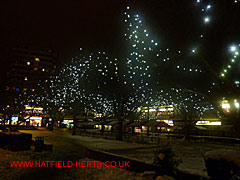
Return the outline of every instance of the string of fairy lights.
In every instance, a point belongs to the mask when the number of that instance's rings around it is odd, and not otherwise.
[[[71,63],[65,65],[58,74],[57,76],[52,77],[51,84],[51,93],[45,86],[41,86],[42,90],[42,95],[38,97],[32,95],[30,99],[38,103],[45,102],[60,107],[67,107],[72,108],[81,105],[83,109],[93,110],[100,113],[104,116],[114,116],[117,110],[116,109],[120,102],[114,95],[114,88],[109,93],[109,88],[113,87],[117,83],[120,87],[125,87],[130,89],[129,93],[124,96],[124,108],[126,112],[135,110],[140,106],[150,105],[155,106],[172,105],[176,107],[181,106],[187,108],[192,108],[201,115],[208,111],[215,111],[220,117],[220,114],[211,103],[207,102],[205,97],[196,92],[186,91],[180,88],[173,87],[168,89],[158,88],[157,90],[153,87],[158,87],[153,80],[156,75],[153,70],[153,62],[161,60],[162,64],[172,62],[172,58],[168,55],[163,56],[163,52],[170,53],[175,50],[168,48],[160,48],[160,43],[152,38],[151,33],[147,28],[142,17],[138,14],[134,14],[128,6],[124,13],[124,21],[126,28],[125,38],[127,42],[130,52],[124,60],[125,64],[123,69],[122,58],[111,57],[105,52],[89,53],[85,56],[82,48],[80,48],[80,55],[72,59]],[[203,23],[207,25],[213,20],[211,16],[213,5],[207,4],[200,0],[196,0],[202,12]],[[238,59],[239,51],[239,46],[232,46],[230,50],[233,56],[230,62],[220,75],[224,78]],[[198,67],[189,67],[180,63],[175,68],[182,72],[197,73],[201,73],[204,71]],[[190,50],[191,55],[200,53],[196,47]],[[184,56],[183,50],[177,50],[175,53],[182,57]],[[204,38],[206,34],[200,33],[200,39]],[[235,81],[236,85],[240,85],[240,81]],[[215,87],[215,82],[211,84]],[[184,54],[189,54],[188,52]]]
[[[134,88],[135,92],[135,97],[138,102],[143,102],[146,98],[150,98],[154,90],[151,87],[151,83],[152,73],[150,67],[150,62],[148,61],[149,55],[158,45],[158,43],[152,39],[150,33],[144,26],[142,18],[137,14],[131,14],[130,7],[128,7],[124,13],[127,32],[125,35],[126,39],[130,46],[129,48],[131,49],[130,55],[127,59],[127,73],[125,76],[127,76],[130,78],[124,82],[126,85],[130,85]]]
[[[234,65],[235,67],[235,65],[237,62],[239,58],[239,51],[240,43],[239,46],[235,45],[233,45],[230,47],[230,51],[232,55],[230,62],[231,63],[228,63],[221,73],[220,75],[221,77],[225,77],[231,70]]]
[[[211,4],[207,4],[204,2],[200,0],[196,0],[197,5],[199,5],[196,7],[200,8],[201,12],[202,12],[202,16],[203,22],[206,26],[205,26],[207,29],[207,25],[211,22],[211,15],[213,6]],[[185,72],[194,73],[200,73],[204,71],[198,67],[186,67],[186,65],[180,64],[176,66],[177,70],[180,70]],[[193,56],[200,53],[198,49],[199,48],[194,47],[189,51],[191,52],[184,53],[188,55],[190,55],[189,54]],[[203,33],[199,33],[200,40],[199,43],[202,41],[205,36],[206,35],[202,32]],[[178,51],[179,54],[183,54],[181,51]],[[182,58],[186,58],[185,57],[184,55],[180,57]],[[198,37],[197,39],[199,39]]]

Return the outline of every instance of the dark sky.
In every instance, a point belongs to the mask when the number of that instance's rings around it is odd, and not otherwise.
[[[191,49],[192,46],[200,46],[198,43],[198,37],[203,30],[209,32],[207,37],[209,42],[203,48],[213,62],[221,58],[225,58],[226,48],[232,42],[240,42],[240,3],[233,4],[234,0],[208,1],[213,4],[212,15],[212,21],[206,30],[202,22],[203,17],[201,13],[201,8],[197,5],[195,0],[139,0],[135,1],[113,0],[63,0],[65,1],[50,0],[46,1],[42,0],[13,0],[1,2],[0,8],[0,20],[1,24],[0,37],[0,44],[1,52],[0,57],[1,64],[6,61],[10,49],[17,46],[29,46],[35,48],[51,48],[59,53],[61,56],[60,62],[66,62],[77,54],[79,47],[95,50],[106,50],[116,55],[121,53],[122,46],[123,28],[123,13],[126,6],[130,5],[132,9],[144,17],[146,25],[150,27],[152,33],[159,41],[163,48],[173,47],[181,49]]]

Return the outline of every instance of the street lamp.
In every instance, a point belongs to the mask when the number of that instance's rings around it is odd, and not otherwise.
[[[210,5],[208,5],[206,9],[211,9],[212,6]]]
[[[205,17],[204,20],[205,23],[209,23],[210,22],[210,18],[209,17]]]
[[[235,107],[238,109],[239,109],[240,105],[238,101],[235,99],[234,102]]]
[[[231,51],[234,52],[235,52],[237,48],[236,47],[235,45],[232,45],[230,48]]]

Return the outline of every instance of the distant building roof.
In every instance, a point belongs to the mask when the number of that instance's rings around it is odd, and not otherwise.
[[[143,124],[147,122],[148,121],[135,121],[127,126],[132,127],[139,127],[143,125]]]

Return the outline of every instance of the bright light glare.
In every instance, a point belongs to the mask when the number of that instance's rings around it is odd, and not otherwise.
[[[236,99],[235,98],[234,103],[235,106],[238,110],[240,105],[239,103],[238,103]]]
[[[210,19],[209,17],[205,17],[204,20],[205,23],[207,23],[211,20]]]
[[[211,5],[209,5],[208,4],[207,9],[210,9],[211,7]]]
[[[225,109],[230,109],[230,103],[229,105],[228,101],[223,101],[222,104],[222,108]]]
[[[197,51],[194,49],[193,48],[192,53],[195,53]]]
[[[234,45],[230,47],[231,51],[234,52],[236,51],[236,46]]]

